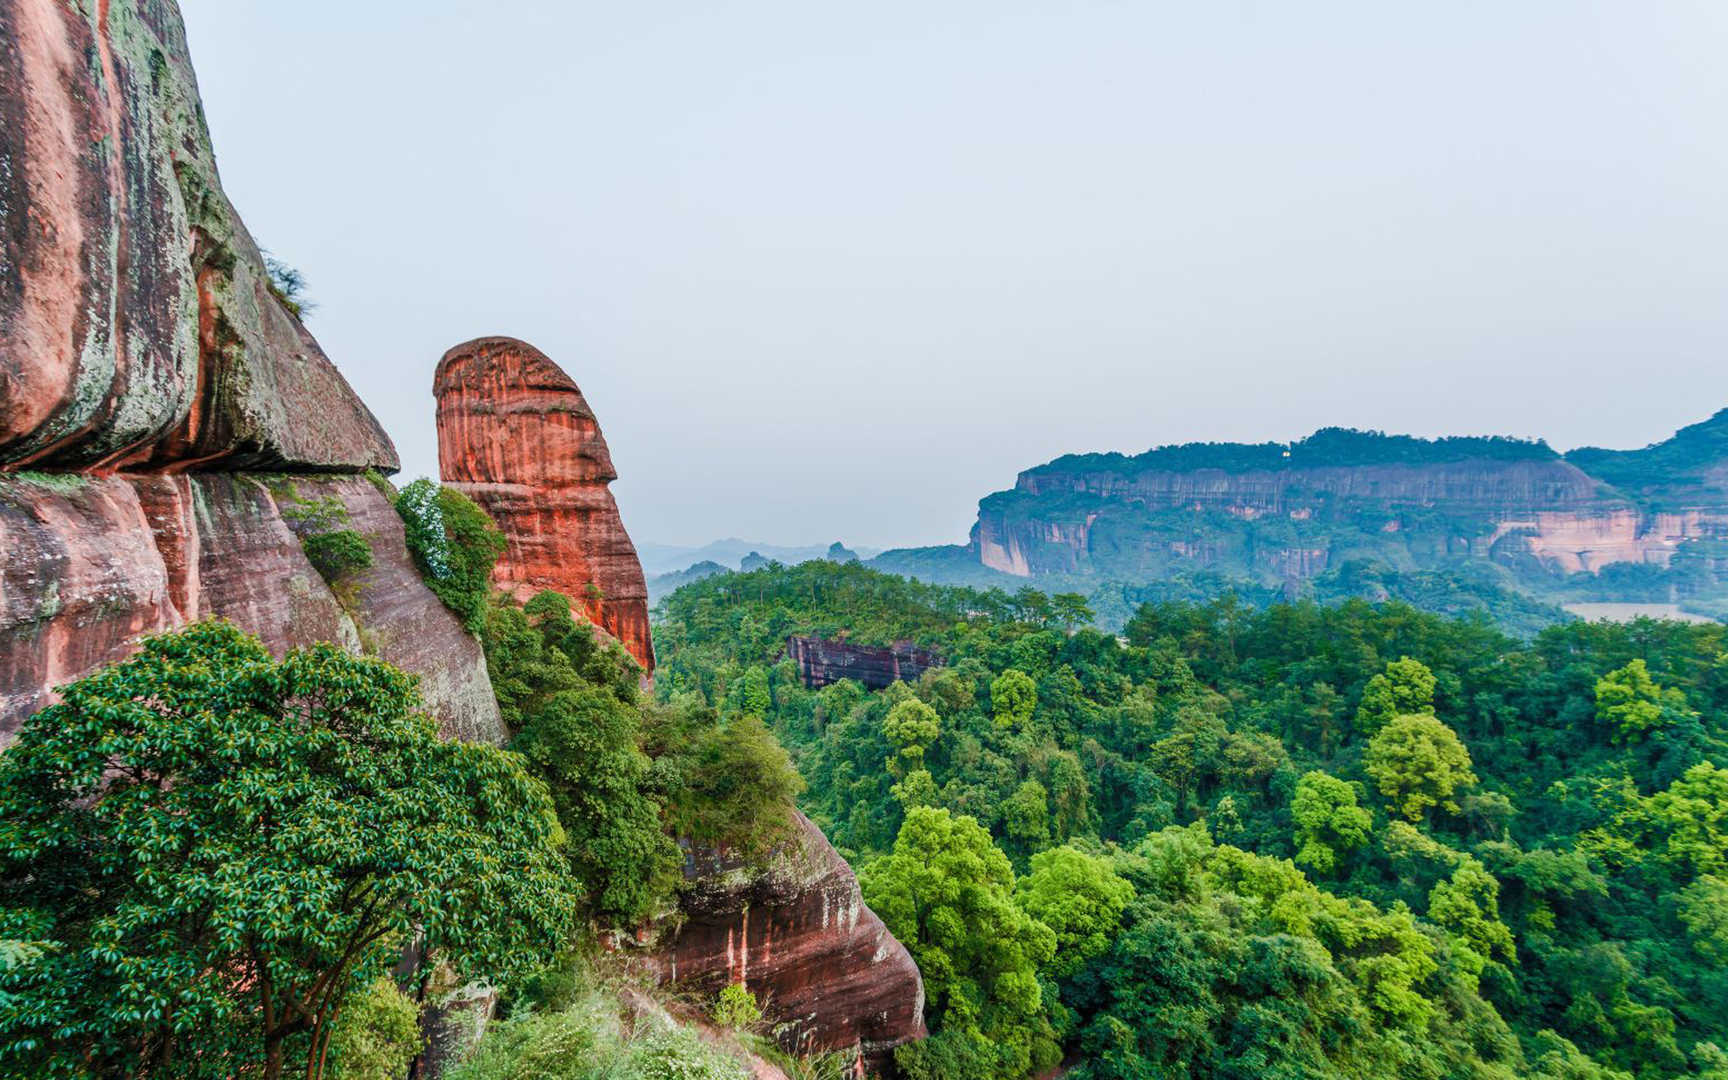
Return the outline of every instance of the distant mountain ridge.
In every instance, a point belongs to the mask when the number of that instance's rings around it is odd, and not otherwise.
[[[1659,443],[1628,452],[1585,447],[1562,455],[1540,439],[1461,437],[1431,439],[1331,427],[1292,443],[1194,443],[1157,447],[1141,454],[1071,454],[1021,472],[1013,488],[986,496],[965,547],[890,550],[872,561],[876,567],[957,583],[1147,583],[1201,573],[1296,592],[1321,575],[1354,563],[1379,564],[1398,572],[1457,571],[1496,581],[1551,603],[1571,599],[1679,602],[1714,614],[1728,609],[1728,414],[1727,408]]]

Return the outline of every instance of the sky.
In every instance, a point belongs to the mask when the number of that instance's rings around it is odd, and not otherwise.
[[[964,542],[978,499],[1053,456],[1199,440],[1287,440],[1331,423],[1413,434],[1539,434],[1555,445],[1643,446],[1728,404],[1728,72],[1720,60],[1728,10],[1719,0],[1453,0],[1447,4],[966,0],[638,2],[575,0],[180,0],[225,188],[261,244],[303,272],[316,305],[308,326],[398,443],[405,478],[437,472],[431,374],[444,349],[478,335],[506,333],[535,343],[577,379],[600,419],[621,477],[613,489],[637,541],[694,545],[719,537],[883,547]]]

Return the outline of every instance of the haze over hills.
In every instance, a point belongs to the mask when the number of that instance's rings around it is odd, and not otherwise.
[[[651,576],[686,570],[702,562],[718,563],[729,569],[737,569],[752,554],[789,565],[829,556],[832,545],[787,545],[745,540],[734,537],[712,541],[699,547],[645,542],[637,546],[644,571]],[[879,554],[881,549],[849,545],[844,545],[860,557],[867,559]]]
[[[1388,580],[1439,573],[1469,593],[1501,601],[1660,603],[1716,616],[1728,605],[1728,409],[1659,442],[1630,452],[1584,447],[1562,455],[1543,441],[1496,437],[1422,438],[1328,427],[1294,443],[1195,443],[1159,447],[1134,456],[1104,452],[1065,456],[1022,472],[1013,488],[983,498],[968,544],[885,551],[872,565],[938,582],[1015,587],[1018,582],[1091,591],[1107,583],[1135,586],[1181,581],[1191,593],[1240,588],[1278,595],[1385,594]]]

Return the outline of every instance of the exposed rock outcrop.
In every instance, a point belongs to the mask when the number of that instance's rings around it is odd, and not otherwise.
[[[805,686],[814,689],[847,679],[855,680],[870,690],[882,689],[897,681],[915,682],[926,670],[941,665],[941,657],[903,641],[886,648],[855,645],[846,642],[803,636],[788,637],[786,653],[793,661]]]
[[[686,876],[689,883],[678,924],[665,927],[652,959],[664,981],[715,992],[731,983],[741,983],[769,1004],[776,1037],[790,1052],[858,1051],[868,1063],[884,1065],[894,1047],[925,1036],[923,983],[912,958],[862,900],[855,876],[815,825],[799,813],[797,833],[765,870],[751,870],[712,850],[687,851]]]
[[[537,348],[508,337],[485,337],[453,348],[441,359],[435,378],[440,469],[444,482],[465,493],[487,510],[507,538],[508,549],[495,568],[495,581],[522,597],[545,588],[563,592],[597,625],[618,639],[651,674],[654,658],[649,626],[647,587],[641,566],[608,486],[617,476],[600,426],[576,383]]]
[[[1160,448],[1138,456],[1078,454],[1021,473],[1014,488],[982,499],[969,546],[975,565],[1019,577],[1077,575],[1138,582],[1198,568],[1268,581],[1304,581],[1350,559],[1378,560],[1397,567],[1436,569],[1456,560],[1489,559],[1527,585],[1547,587],[1565,576],[1627,562],[1664,569],[1692,542],[1728,539],[1728,418],[1728,411],[1641,452],[1577,451],[1563,457],[1541,444],[1489,439],[1423,440],[1331,429],[1291,445],[1198,444]],[[1686,587],[1701,588],[1694,573]]]
[[[0,0],[0,464],[38,468],[193,468],[396,469],[392,443],[297,319],[274,293],[259,250],[222,193],[178,11],[173,3],[132,0],[76,4],[53,0]]]
[[[504,734],[478,645],[421,583],[406,551],[400,522],[383,494],[357,472],[397,467],[392,443],[270,282],[263,257],[221,191],[177,7],[169,0],[112,0],[84,5],[52,0],[0,0],[0,625],[0,744],[61,685],[131,652],[139,636],[212,615],[225,616],[278,652],[320,640],[371,651],[418,676],[447,734],[495,740]],[[294,500],[333,497],[373,550],[373,563],[338,596],[311,567],[283,509]]]
[[[0,744],[9,738],[23,718],[48,702],[53,688],[131,652],[139,636],[214,615],[230,619],[278,653],[323,640],[373,652],[420,678],[422,691],[447,735],[496,741],[504,736],[479,645],[421,582],[404,544],[401,522],[382,494],[362,477],[271,474],[86,475],[25,473],[0,478]],[[348,609],[307,561],[283,507],[322,496],[338,499],[373,552],[373,566],[355,575]]]

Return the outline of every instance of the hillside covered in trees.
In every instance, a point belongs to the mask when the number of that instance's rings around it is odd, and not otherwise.
[[[1559,625],[1521,642],[1479,617],[1446,619],[1399,604],[1152,603],[1139,608],[1120,637],[1092,630],[1084,597],[929,586],[854,566],[820,562],[708,578],[681,588],[661,606],[659,697],[768,721],[809,784],[801,803],[859,869],[866,899],[913,952],[925,975],[932,1039],[898,1052],[908,1077],[953,1080],[1023,1076],[1066,1060],[1078,1078],[1531,1077],[1606,1080],[1728,1076],[1728,669],[1723,626],[1654,622]],[[873,693],[849,681],[809,690],[782,649],[789,634],[842,635],[861,645],[908,639],[945,657],[945,666]]]

